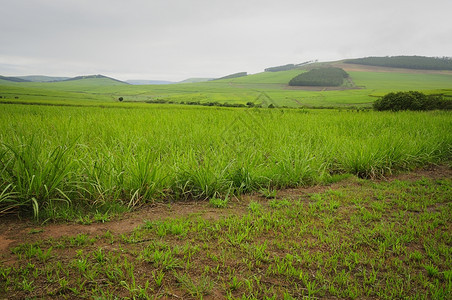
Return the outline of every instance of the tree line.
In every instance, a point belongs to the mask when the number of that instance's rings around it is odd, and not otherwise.
[[[416,69],[433,70],[452,70],[452,57],[436,57],[414,56],[394,56],[390,57],[370,57],[354,59],[350,59],[343,61],[346,63],[367,65],[376,66],[388,67],[401,68]]]
[[[316,60],[314,61],[308,61],[297,64],[288,64],[280,66],[270,67],[263,70],[266,72],[275,72],[291,70],[304,65],[318,61]]]

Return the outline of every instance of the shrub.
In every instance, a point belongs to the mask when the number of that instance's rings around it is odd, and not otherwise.
[[[394,92],[387,94],[381,98],[375,101],[373,105],[374,110],[381,111],[390,110],[392,111],[409,110],[417,111],[424,110],[445,109],[446,110],[452,109],[452,101],[446,100],[440,95],[426,95],[423,93],[416,91],[411,91],[407,92]]]

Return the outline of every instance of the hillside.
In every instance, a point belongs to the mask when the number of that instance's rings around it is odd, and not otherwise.
[[[70,80],[55,82],[13,82],[0,79],[0,95],[12,99],[18,96],[21,102],[27,102],[75,103],[79,105],[88,105],[91,101],[111,103],[118,102],[119,96],[124,98],[122,106],[131,105],[131,102],[152,103],[212,104],[231,105],[251,103],[266,106],[270,103],[277,107],[370,107],[374,100],[388,92],[417,90],[429,94],[442,94],[446,96],[452,96],[452,71],[408,69],[345,63],[344,61],[310,63],[287,71],[265,72],[238,77],[192,83],[183,82],[179,83],[159,85],[132,85],[101,75],[75,77]],[[341,68],[350,75],[343,85],[335,87],[311,86],[289,86],[289,81],[296,76],[314,69],[327,67]]]
[[[30,75],[28,76],[17,76],[17,78],[19,78],[23,79],[27,81],[36,82],[53,82],[66,80],[71,78],[69,77],[58,77],[39,75]]]
[[[189,78],[182,81],[176,83],[196,83],[209,81],[215,79],[213,78]]]
[[[413,56],[393,56],[391,57],[369,57],[354,59],[349,59],[344,61],[345,63],[366,65],[375,66],[398,68],[416,69],[425,70],[452,70],[452,57],[435,57]]]
[[[126,83],[134,85],[154,85],[167,84],[171,84],[175,83],[171,81],[155,80],[127,80]]]
[[[9,77],[1,76],[0,74],[0,80],[8,81],[13,82],[29,82],[29,80],[24,79],[17,77]]]
[[[90,80],[95,79],[93,80],[101,79],[103,84],[104,83],[114,82],[122,84],[129,84],[127,83],[122,81],[109,77],[102,75],[97,75],[79,76],[64,80],[64,82],[73,81],[86,80]]]

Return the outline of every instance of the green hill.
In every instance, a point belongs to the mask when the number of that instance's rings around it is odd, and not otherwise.
[[[193,83],[177,83],[169,85],[131,85],[102,75],[82,76],[69,80],[57,82],[13,82],[0,79],[0,96],[4,96],[8,99],[14,99],[18,97],[20,102],[41,103],[64,103],[80,105],[90,105],[94,100],[96,105],[102,102],[126,106],[136,103],[158,103],[207,104],[211,105],[224,104],[232,105],[252,103],[265,106],[272,104],[277,107],[370,107],[377,98],[389,92],[417,90],[429,94],[442,94],[448,97],[452,97],[452,71],[432,70],[399,69],[346,63],[342,60],[333,62],[312,63],[289,70],[276,72],[263,72],[240,77]],[[289,86],[289,81],[298,75],[320,67],[332,67],[341,68],[349,74],[343,85],[335,87],[309,86]],[[123,103],[118,102],[119,97],[124,99]]]
[[[28,76],[18,76],[17,78],[25,79],[26,81],[37,82],[53,82],[65,80],[69,79],[71,77],[55,77],[51,76],[35,75],[30,75]]]
[[[214,79],[216,78],[189,78],[182,81],[176,83],[193,83],[204,82],[209,81]]]
[[[236,73],[225,76],[215,79],[214,80],[232,79],[235,78],[244,77],[248,75],[247,72],[240,72]]]
[[[14,82],[29,82],[29,80],[23,79],[24,78],[14,77],[9,77],[1,76],[0,74],[0,80]]]
[[[349,59],[344,61],[345,63],[366,65],[399,68],[415,69],[430,70],[452,70],[452,57],[435,57],[413,56],[393,56],[391,57],[368,57],[356,59]]]
[[[127,85],[128,83],[109,77],[102,75],[91,75],[87,76],[79,76],[72,78],[71,78],[64,80],[64,82],[75,81],[84,81],[86,84],[87,80],[97,83],[95,84],[110,85],[125,84]]]

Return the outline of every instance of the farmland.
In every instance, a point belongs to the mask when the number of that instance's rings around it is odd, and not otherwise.
[[[392,91],[406,91],[414,89],[421,91],[452,96],[452,71],[431,71],[421,72],[417,70],[397,69],[389,71],[385,68],[353,65],[339,62],[330,64],[318,64],[311,66],[337,66],[342,68],[350,74],[351,78],[344,86],[331,88],[325,87],[309,88],[289,87],[288,83],[292,78],[307,70],[302,68],[278,72],[266,72],[235,78],[196,83],[182,84],[138,86],[129,85],[103,78],[95,78],[72,81],[38,83],[34,82],[18,83],[0,80],[2,98],[0,102],[12,102],[41,103],[75,105],[114,105],[119,97],[123,97],[125,102],[141,102],[156,100],[163,100],[178,103],[184,103],[198,101],[202,103],[209,102],[244,104],[248,102],[266,105],[272,103],[278,107],[286,106],[291,108],[332,107],[369,107],[376,98]]]
[[[334,88],[312,88],[288,87],[287,81],[306,69],[271,72],[199,83],[146,86],[133,86],[101,77],[59,82],[0,82],[0,216],[5,231],[0,234],[0,247],[7,240],[13,241],[0,251],[0,294],[12,298],[42,297],[69,298],[170,298],[289,299],[305,297],[330,298],[450,298],[452,292],[451,261],[451,201],[452,115],[450,111],[408,112],[376,112],[367,109],[377,97],[391,91],[418,90],[430,94],[452,95],[452,74],[448,71],[388,71],[384,68],[352,65],[347,71],[351,79],[342,86]],[[260,107],[233,108],[214,106],[186,105],[191,102],[247,105],[248,101]],[[17,215],[30,221],[17,222]],[[160,101],[167,104],[146,103]]]
[[[274,109],[227,109],[164,105],[153,105],[146,108],[129,108],[73,107],[8,105],[2,107],[1,124],[1,137],[2,187],[12,205],[26,205],[36,213],[58,213],[54,206],[79,203],[84,204],[122,201],[126,204],[147,202],[166,197],[178,200],[191,199],[206,199],[231,192],[237,194],[267,188],[279,188],[328,182],[343,174],[351,173],[363,177],[379,177],[389,174],[394,170],[408,170],[417,166],[445,161],[451,158],[452,122],[449,112],[411,113],[392,113]]]

